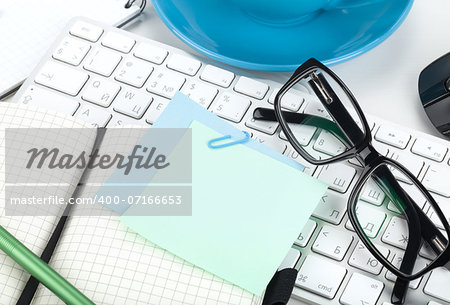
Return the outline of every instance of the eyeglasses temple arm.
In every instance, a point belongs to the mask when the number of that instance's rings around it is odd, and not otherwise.
[[[445,241],[445,245],[447,241],[443,234],[435,226],[431,221],[419,207],[415,210],[417,211],[422,230],[422,237],[429,245],[432,250],[436,255],[440,254],[442,250],[437,247],[432,241],[432,239],[437,238],[441,241]],[[410,281],[399,278],[397,278],[394,285],[391,297],[392,304],[402,304],[404,303],[407,290],[408,290]],[[407,195],[411,201],[411,196]],[[450,264],[448,268],[450,271]]]
[[[419,207],[415,210],[417,211],[422,230],[422,237],[429,245],[433,252],[437,255],[441,254],[441,249],[438,248],[432,241],[433,238],[439,238],[440,241],[446,241],[446,239],[442,233],[435,226],[431,221],[424,213]],[[402,304],[404,303],[407,290],[408,290],[410,281],[399,278],[397,278],[394,285],[391,297],[392,304]],[[409,195],[407,195],[411,201],[412,200]]]
[[[392,200],[397,209],[405,211],[408,222],[408,230],[409,236],[417,236],[417,233],[421,233],[421,223],[417,211],[413,202],[409,196],[405,193],[395,178],[386,165],[381,165],[374,171],[373,176],[374,180],[383,191],[388,194],[391,194],[390,198],[397,197],[393,195],[398,195],[405,206],[398,206],[401,205],[395,201],[397,200]],[[417,239],[409,239],[403,257],[400,267],[400,270],[405,273],[412,273],[416,260],[418,254],[420,250],[420,243],[415,241]],[[409,285],[409,281],[398,277],[393,288],[391,299],[392,304],[403,304],[405,300],[406,295]],[[409,225],[414,222],[418,224],[413,226]],[[395,194],[391,192],[391,189],[395,190]]]
[[[441,250],[436,247],[431,241],[433,235],[438,237],[441,241],[446,240],[442,233],[437,229],[428,217],[424,213],[421,209],[417,208],[416,210],[423,230],[421,231],[422,237],[430,246],[433,252],[437,255],[441,254]],[[406,294],[409,287],[410,281],[399,278],[397,278],[394,285],[391,297],[391,304],[404,304]],[[429,232],[424,234],[424,230]],[[408,195],[408,196],[411,201],[412,199]],[[435,233],[431,233],[432,230]]]
[[[322,117],[309,114],[292,112],[286,111],[282,111],[283,118],[287,123],[296,124],[300,124],[322,128],[338,137],[344,141],[348,140],[342,132],[333,121],[331,121]],[[253,114],[253,118],[258,120],[269,121],[277,121],[276,115],[273,109],[259,107],[254,110]]]
[[[416,205],[414,203],[413,199],[405,192],[403,190],[391,173],[385,166],[378,168],[383,172],[382,175],[375,175],[375,180],[381,180],[381,176],[387,180],[388,185],[397,190],[396,193],[400,194],[401,199],[405,204],[406,208],[399,206],[395,201],[393,202],[399,210],[402,209],[407,213],[408,218],[412,217],[418,219],[421,228],[420,233],[422,238],[428,243],[435,254],[439,255],[443,249],[439,249],[432,241],[437,238],[446,245],[447,241],[445,237],[424,212]],[[403,304],[405,299],[406,293],[409,286],[409,281],[397,277],[392,293],[391,300],[392,304]],[[413,270],[418,253],[420,249],[416,244],[411,247],[411,243],[409,241],[404,255],[400,269],[402,270]],[[411,210],[415,211],[416,217],[410,212]],[[383,186],[386,184],[382,182],[378,186]]]

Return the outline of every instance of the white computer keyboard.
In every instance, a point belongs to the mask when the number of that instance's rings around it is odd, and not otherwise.
[[[16,95],[15,102],[51,108],[80,118],[97,126],[111,126],[129,124],[153,124],[178,89],[209,110],[250,134],[255,139],[307,166],[305,172],[326,182],[330,187],[296,241],[282,265],[297,268],[299,273],[292,297],[314,304],[351,304],[360,305],[387,304],[390,299],[394,276],[373,259],[353,231],[346,214],[347,197],[362,169],[353,160],[321,167],[313,166],[302,160],[280,133],[279,123],[255,121],[251,116],[255,107],[273,107],[273,97],[281,84],[255,78],[211,61],[200,59],[178,49],[108,26],[81,18],[72,21],[56,40],[52,47]],[[450,143],[446,141],[372,117],[368,116],[374,137],[373,144],[381,152],[399,161],[418,177],[433,194],[443,210],[450,218]],[[411,283],[406,304],[450,304],[450,272],[438,269]],[[401,256],[401,228],[384,213],[367,215],[367,222],[373,225],[377,240],[384,248],[390,259]],[[283,106],[293,111],[314,111],[321,108],[312,102],[305,92],[303,100],[292,101]],[[367,189],[364,197],[367,202],[379,205],[384,200],[376,195],[376,190]],[[424,248],[419,259],[426,264],[431,254]],[[320,153],[333,150],[332,143],[323,142]],[[314,150],[314,134],[308,134],[309,148]],[[425,212],[429,207],[424,203]]]

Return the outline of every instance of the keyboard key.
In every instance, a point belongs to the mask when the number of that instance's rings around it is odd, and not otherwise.
[[[130,58],[123,61],[121,65],[117,71],[115,78],[116,80],[130,85],[138,88],[142,87],[147,79],[150,75],[152,73],[153,69],[152,65],[145,62],[137,59]]]
[[[356,174],[356,170],[353,168],[344,164],[337,164],[327,165],[323,167],[319,175],[318,174],[318,179],[328,184],[330,189],[332,189],[341,193],[345,193],[348,189],[352,181]]]
[[[256,133],[252,133],[252,135],[251,137],[256,141],[267,146],[280,153],[284,153],[284,152],[286,149],[286,145],[280,141],[278,141],[272,137],[262,136]]]
[[[188,85],[184,86],[181,92],[183,93],[202,106],[207,109],[211,104],[218,92],[218,90],[212,86],[202,83],[198,81],[191,81]]]
[[[429,245],[427,243],[423,243],[419,253],[420,255],[421,256],[427,259],[434,260],[435,260],[437,256],[436,255]],[[444,235],[445,237],[445,234]]]
[[[317,129],[316,127],[308,125],[301,125],[297,124],[295,125],[291,125],[290,128],[295,137],[300,145],[304,146],[308,145],[315,133]],[[284,140],[288,139],[282,130],[280,133],[280,138]]]
[[[42,85],[70,95],[75,96],[79,93],[81,89],[88,79],[88,75],[85,73],[71,68],[65,65],[50,61],[45,64],[37,74],[35,80],[35,82]]]
[[[288,268],[294,268],[299,259],[301,255],[299,251],[297,249],[291,248],[288,252],[286,256],[280,265],[278,269],[278,270],[282,270]]]
[[[316,160],[320,160],[329,159],[330,157],[330,156],[321,152],[319,152],[316,150],[311,146],[305,146],[307,147],[303,147],[303,150],[311,157]]]
[[[372,278],[362,275],[358,273],[353,273],[353,274],[345,289],[345,290],[340,299],[340,302],[345,305],[353,305],[357,304],[370,305],[375,305],[382,292],[384,288],[384,284],[381,282]]]
[[[356,215],[359,223],[363,229],[365,234],[370,238],[375,238],[378,234],[387,216],[382,209],[374,207],[369,204],[365,204],[363,201],[359,201],[356,207]],[[346,228],[350,230],[355,231],[349,219],[346,224]]]
[[[90,45],[88,43],[69,37],[65,37],[59,45],[55,50],[53,54],[53,58],[75,66],[78,66],[87,53],[90,49]]]
[[[296,281],[296,286],[329,299],[333,299],[335,296],[347,272],[345,268],[321,258],[319,258],[313,255],[308,255],[298,273]]]
[[[154,124],[159,116],[164,110],[170,101],[170,100],[163,98],[159,97],[155,97],[149,108],[147,112],[146,119],[147,123],[152,124]]]
[[[444,145],[423,139],[417,139],[413,145],[411,151],[414,153],[427,158],[438,162],[442,162],[448,150],[448,148]]]
[[[399,184],[407,193],[413,199],[415,203],[419,208],[423,208],[426,202],[426,200],[419,188],[414,185],[407,184],[402,182],[399,182]],[[391,208],[392,206],[396,208],[392,202],[390,200]],[[398,213],[399,211],[397,210],[393,210]]]
[[[431,301],[426,304],[428,305],[441,305],[443,304],[433,301]]]
[[[331,117],[321,103],[317,101],[314,101],[308,100],[305,109],[304,108],[303,113],[321,117],[325,118],[329,120],[332,120]]]
[[[272,121],[256,120],[252,117],[250,117],[245,124],[247,127],[263,132],[267,134],[272,135],[274,134],[279,125],[277,121]]]
[[[450,283],[450,271],[442,267],[434,269],[431,274],[425,286],[424,291],[427,294],[434,297],[446,302],[450,302],[450,290],[448,287],[448,283]]]
[[[228,88],[233,80],[235,76],[234,73],[211,65],[207,65],[203,70],[200,77],[201,79],[219,86],[226,88]]]
[[[347,150],[345,145],[340,141],[334,135],[329,132],[323,129],[320,133],[313,146],[315,150],[327,154],[331,156],[336,156],[346,151]]]
[[[391,220],[382,237],[382,241],[388,244],[401,249],[405,249],[408,242],[409,237],[407,221],[405,219],[395,216]]]
[[[104,76],[110,76],[118,65],[122,58],[120,55],[113,51],[102,48],[96,48],[91,52],[89,56],[85,61],[84,67],[85,69]]]
[[[193,76],[197,73],[201,66],[201,62],[197,60],[183,55],[177,54],[173,54],[169,59],[167,62],[167,67],[169,68],[188,75]]]
[[[303,95],[304,97],[305,93],[302,92],[294,89],[291,89],[287,92],[286,92],[281,101],[281,104],[282,108],[289,110],[293,112],[297,112],[300,108],[304,101]],[[269,99],[269,103],[273,105],[274,104],[276,95],[280,89],[281,88],[276,88],[272,93]]]
[[[347,232],[340,230],[338,230],[330,226],[324,225],[317,238],[313,244],[312,249],[314,252],[319,253],[323,255],[338,261],[342,260],[347,252],[353,240],[353,236]]]
[[[398,209],[392,202],[393,201],[389,201],[387,207],[387,209],[391,211],[399,214],[401,213]]]
[[[406,147],[411,137],[408,133],[404,132],[392,127],[386,126],[380,126],[375,136],[375,139],[386,144],[388,144],[401,149],[407,148]]]
[[[390,157],[400,163],[404,166],[416,177],[418,176],[422,168],[423,168],[424,162],[410,153],[403,152],[393,151]],[[406,176],[400,171],[393,167],[389,166],[390,169],[394,176],[399,180],[409,184],[413,184],[412,183],[411,179]]]
[[[142,117],[145,112],[152,101],[152,97],[144,92],[125,89],[120,92],[115,101],[113,106],[114,110],[118,112],[132,117],[138,119]]]
[[[134,52],[134,56],[151,62],[156,64],[160,64],[164,61],[168,54],[168,51],[160,47],[155,46],[148,43],[141,43],[135,48]]]
[[[302,230],[302,231],[297,239],[294,243],[299,246],[302,247],[306,247],[309,241],[317,226],[317,223],[310,219],[309,218],[307,222],[305,225]]]
[[[362,191],[360,199],[375,205],[379,206],[383,203],[385,196],[385,194],[375,182],[371,177],[367,182]]]
[[[403,261],[403,253],[399,252],[400,251],[395,251],[392,259],[392,265],[398,269],[399,269]],[[426,267],[427,263],[425,260],[419,257],[416,261],[414,267],[414,272],[417,272],[424,269]],[[417,289],[419,285],[422,278],[423,277],[421,277],[417,279],[409,282],[409,287],[413,289]],[[392,272],[388,271],[386,273],[386,279],[393,282],[396,281],[397,278]]]
[[[302,171],[308,174],[308,175],[312,175],[316,170],[319,167],[308,162],[300,156],[300,155],[290,144],[286,150],[285,149],[284,155],[292,159],[300,164],[305,167],[304,171]]]
[[[408,287],[412,289],[417,289],[420,284],[422,277],[419,277],[421,278],[409,282],[409,286]],[[387,271],[386,276],[387,279],[392,282],[395,282],[397,278],[394,274],[389,271]]]
[[[450,223],[450,200],[447,200],[440,196],[436,195],[433,196],[433,197],[443,213],[448,222]],[[439,217],[435,212],[434,208],[432,208],[430,204],[426,202],[426,205],[423,210],[425,211],[434,224],[443,230],[445,229],[442,222]]]
[[[381,273],[383,266],[371,253],[361,241],[359,241],[352,254],[348,261],[349,265],[372,274],[377,275]],[[387,248],[377,245],[376,248],[380,251],[383,256],[387,258],[390,252]]]
[[[73,25],[69,31],[71,35],[88,40],[92,42],[96,42],[99,39],[103,32],[103,29],[98,26],[82,21],[76,21]]]
[[[148,91],[156,94],[170,99],[174,96],[176,92],[180,90],[186,80],[183,76],[177,73],[168,71],[160,70],[154,72],[150,77],[147,83],[148,84],[147,89]]]
[[[134,45],[135,44],[135,40],[131,38],[116,32],[110,32],[106,33],[102,41],[102,45],[118,51],[124,53],[129,53]]]
[[[214,102],[211,108],[214,113],[221,117],[237,123],[241,121],[246,112],[250,106],[251,102],[246,98],[239,96],[235,94],[226,93],[222,93]]]
[[[263,99],[270,87],[266,84],[247,77],[241,76],[237,82],[234,88],[235,91],[249,96],[258,99]]]
[[[104,110],[99,109],[93,106],[87,105],[82,105],[75,115],[76,117],[81,119],[87,122],[92,124],[95,127],[105,127],[108,122],[111,118],[111,114]]]
[[[335,225],[339,224],[345,214],[347,206],[347,201],[345,197],[332,191],[327,191],[327,193],[323,195],[317,206],[312,214],[315,217]]]
[[[430,191],[441,195],[445,197],[450,197],[450,189],[449,185],[450,177],[450,168],[433,166],[434,165],[430,165],[422,181],[423,185]]]
[[[23,104],[35,106],[53,110],[57,112],[64,113],[72,116],[80,105],[76,100],[69,98],[48,90],[35,86],[29,86],[25,91],[18,101]]]
[[[107,125],[108,127],[121,126],[134,126],[138,125],[142,126],[142,123],[139,121],[128,116],[123,115],[116,113],[115,113],[110,120]]]
[[[390,146],[387,145],[380,142],[374,141],[373,141],[372,145],[378,152],[384,156],[388,156],[389,152],[390,152],[389,150]]]
[[[86,86],[84,91],[82,94],[82,99],[99,105],[103,107],[108,107],[112,102],[121,88],[117,83],[100,78],[94,77],[96,78],[92,78]]]

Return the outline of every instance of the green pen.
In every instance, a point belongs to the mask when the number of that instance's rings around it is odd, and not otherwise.
[[[95,304],[43,261],[13,236],[2,226],[0,226],[0,249],[2,250],[15,261],[40,282],[44,285],[64,302],[70,305],[95,305]]]

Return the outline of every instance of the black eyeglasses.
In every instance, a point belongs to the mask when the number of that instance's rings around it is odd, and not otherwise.
[[[257,108],[254,112],[254,118],[261,120],[278,120],[285,136],[296,151],[309,162],[316,165],[322,165],[351,158],[355,158],[365,168],[350,195],[347,208],[350,221],[357,234],[372,255],[397,277],[391,298],[393,304],[402,304],[410,281],[418,278],[435,268],[443,266],[450,270],[450,251],[448,245],[450,226],[439,206],[418,179],[407,169],[399,163],[378,153],[372,145],[370,129],[366,119],[354,96],[342,81],[329,69],[315,59],[310,59],[297,69],[284,86],[280,89],[275,98],[274,109]],[[304,103],[306,107],[300,111],[292,111],[293,100],[306,96],[298,93],[306,88],[311,94]],[[426,261],[419,257],[419,252],[423,244],[433,252],[431,261]],[[398,251],[389,251],[382,244],[388,244],[398,248]],[[425,204],[427,209],[427,214],[422,209]]]

